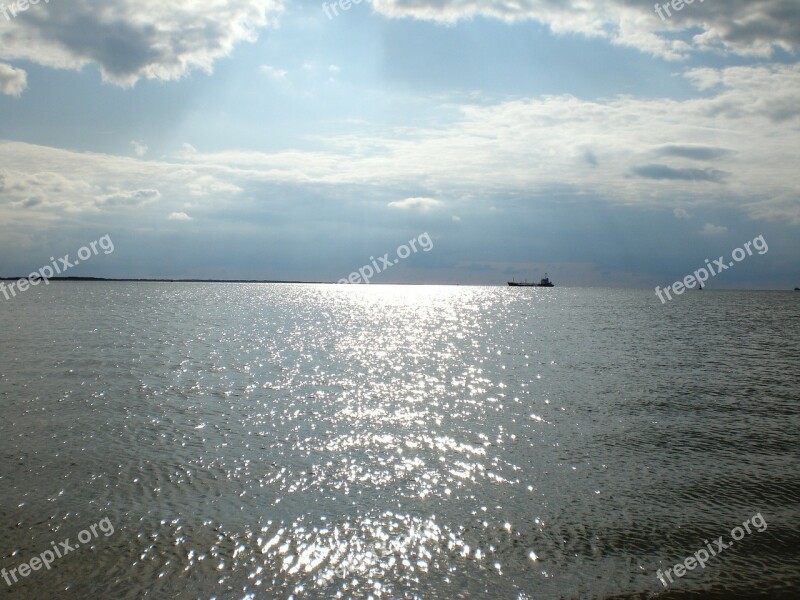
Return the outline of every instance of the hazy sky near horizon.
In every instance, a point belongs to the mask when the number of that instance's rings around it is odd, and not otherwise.
[[[747,259],[710,282],[713,287],[800,287],[800,4],[795,0],[699,0],[661,19],[651,0],[374,0],[326,11],[319,1],[243,0],[44,0],[25,11],[0,11],[0,276],[24,275],[108,233],[116,248],[75,268],[69,275],[121,277],[174,277],[336,280],[426,231],[434,242],[433,251],[415,254],[373,282],[501,283],[510,278],[539,278],[547,270],[558,285],[664,286],[763,234],[770,251]]]

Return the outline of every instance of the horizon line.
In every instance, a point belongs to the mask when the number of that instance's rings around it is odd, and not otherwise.
[[[304,285],[333,285],[337,286],[390,285],[398,286],[405,285],[426,286],[487,287],[507,287],[507,284],[451,283],[418,283],[376,282],[352,284],[340,284],[336,281],[269,280],[249,279],[208,279],[186,278],[112,278],[71,276],[73,277],[58,277],[48,278],[48,281],[69,282],[98,282],[171,283],[208,283],[231,284],[271,284]],[[798,288],[710,288],[704,287],[702,291],[798,291]],[[562,285],[555,288],[592,288],[633,289],[644,290],[650,287],[629,287],[578,285]],[[26,277],[0,277],[0,281],[11,281],[30,280]]]

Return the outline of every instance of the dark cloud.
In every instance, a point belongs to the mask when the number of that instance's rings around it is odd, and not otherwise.
[[[116,207],[137,207],[152,203],[160,198],[161,194],[158,190],[152,189],[141,189],[131,191],[117,192],[97,199],[97,206]]]
[[[705,161],[713,160],[717,158],[720,158],[732,153],[732,151],[724,148],[706,146],[686,145],[669,145],[663,147],[658,150],[658,154],[665,156],[674,156],[691,159]]]
[[[78,69],[88,64],[96,64],[104,80],[123,85],[131,85],[141,78],[169,80],[179,78],[194,69],[210,70],[217,59],[227,55],[238,42],[255,40],[258,30],[269,24],[271,18],[281,10],[283,0],[230,0],[215,2],[163,2],[155,0],[84,0],[80,2],[55,2],[32,6],[0,30],[0,59],[23,59],[50,67]],[[21,85],[18,79],[13,85],[4,81],[9,79],[10,73],[0,63],[0,90],[9,87],[14,94]]]
[[[633,174],[642,178],[658,180],[674,180],[703,182],[722,183],[728,174],[722,171],[714,169],[674,168],[665,165],[651,164],[632,168]]]

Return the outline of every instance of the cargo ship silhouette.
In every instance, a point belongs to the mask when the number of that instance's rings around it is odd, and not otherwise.
[[[550,288],[555,286],[549,279],[547,273],[545,273],[545,277],[541,279],[539,283],[517,282],[514,281],[508,282],[508,286],[513,287],[546,287]]]

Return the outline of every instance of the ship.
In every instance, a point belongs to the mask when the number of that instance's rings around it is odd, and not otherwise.
[[[550,288],[555,287],[548,277],[547,273],[545,273],[545,277],[541,279],[539,283],[517,282],[514,281],[508,282],[508,286],[513,287],[545,287]]]

